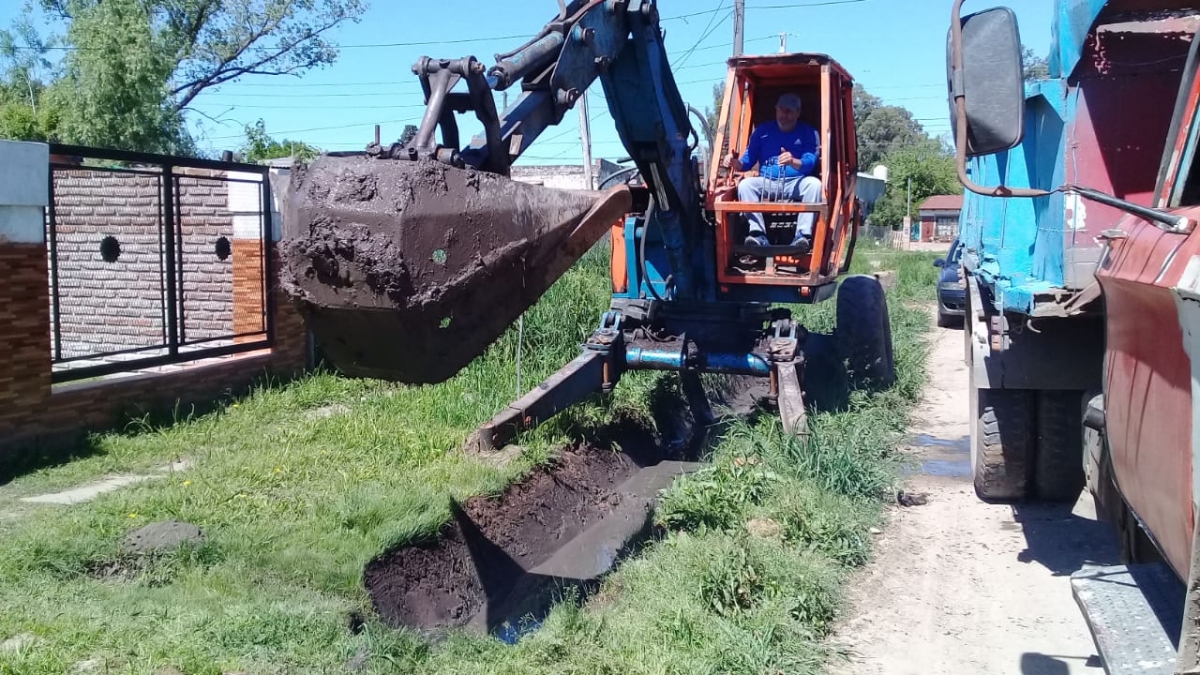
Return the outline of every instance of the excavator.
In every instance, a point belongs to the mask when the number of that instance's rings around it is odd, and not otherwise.
[[[407,143],[371,143],[361,152],[327,154],[293,169],[284,199],[281,285],[301,312],[324,353],[343,374],[421,385],[445,381],[483,353],[582,256],[607,236],[611,245],[612,301],[577,358],[484,424],[477,435],[482,450],[500,449],[522,432],[596,393],[611,392],[626,371],[678,371],[683,392],[698,421],[714,419],[700,377],[704,372],[768,379],[767,404],[776,407],[788,432],[805,433],[807,405],[832,397],[830,383],[887,387],[894,379],[891,333],[882,285],[874,275],[847,276],[864,205],[856,196],[857,165],[852,76],[829,55],[800,53],[732,57],[717,129],[697,132],[671,70],[656,0],[560,0],[558,14],[527,42],[487,67],[473,56],[457,59],[422,58],[413,66],[427,105],[417,133]],[[625,182],[604,190],[558,190],[511,180],[510,168],[549,128],[558,124],[597,78],[630,163]],[[820,201],[773,198],[739,202],[738,183],[763,171],[722,160],[746,148],[757,125],[774,118],[776,103],[784,93],[800,97],[800,120],[819,133],[819,151],[810,173],[821,181]],[[793,319],[790,305],[824,302],[837,295],[837,326],[832,335],[810,332]],[[462,146],[456,115],[473,114],[484,130]],[[761,213],[768,240],[747,246],[748,214]],[[808,245],[796,245],[793,236],[802,215],[814,222]],[[508,109],[498,110],[494,94],[514,88],[520,92]],[[703,141],[711,143],[705,163],[697,153]]]

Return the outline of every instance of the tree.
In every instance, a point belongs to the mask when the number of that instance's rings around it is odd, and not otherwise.
[[[883,158],[899,149],[921,143],[928,137],[921,124],[912,118],[912,113],[903,107],[883,105],[882,100],[870,94],[859,85],[855,85],[854,96],[854,111],[856,131],[858,139],[858,162],[861,169],[866,171],[881,163],[885,163]]]
[[[199,94],[247,75],[295,75],[332,63],[338,52],[325,36],[335,27],[349,21],[357,21],[363,10],[363,0],[36,0],[49,15],[61,20],[65,56],[36,103],[50,102],[61,109],[61,124],[57,131],[64,141],[144,151],[187,152],[192,148],[184,117]],[[14,79],[5,78],[10,89]]]
[[[49,46],[39,36],[26,15],[14,21],[12,31],[0,30],[0,138],[43,141],[52,140],[59,116],[57,111],[42,102],[51,65],[46,57]]]
[[[287,139],[280,141],[273,139],[266,131],[264,121],[260,119],[253,125],[249,125],[245,127],[246,138],[240,151],[244,161],[253,163],[276,158],[294,157],[302,161],[310,161],[320,154],[320,149],[306,143]]]
[[[407,124],[397,142],[402,146],[406,146],[415,138],[419,131],[418,126],[411,124]]]
[[[1034,82],[1050,79],[1048,59],[1036,56],[1033,50],[1025,46],[1022,51],[1023,73],[1025,82]]]
[[[711,108],[706,108],[706,117],[710,127],[714,132],[714,134],[718,132],[718,126],[723,105],[725,90],[725,81],[713,85],[712,93],[713,97],[713,104]]]
[[[889,181],[887,190],[875,207],[870,217],[871,224],[894,227],[900,225],[908,212],[908,191],[911,178],[911,196],[913,210],[928,197],[941,194],[957,194],[961,192],[954,156],[938,140],[927,137],[922,141],[895,149],[887,155],[884,162],[889,168]]]

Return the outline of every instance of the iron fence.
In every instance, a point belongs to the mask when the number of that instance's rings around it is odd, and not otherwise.
[[[269,284],[271,198],[266,166],[71,146],[51,145],[50,204],[46,211],[53,374],[54,382],[74,381],[262,349],[272,344],[273,328]]]

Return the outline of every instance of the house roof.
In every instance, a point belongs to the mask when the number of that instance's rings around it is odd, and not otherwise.
[[[964,198],[962,194],[956,195],[939,195],[931,196],[919,206],[919,210],[960,210],[963,208]]]

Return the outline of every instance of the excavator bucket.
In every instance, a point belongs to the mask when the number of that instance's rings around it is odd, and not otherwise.
[[[606,193],[552,189],[521,183],[484,171],[460,169],[432,160],[416,161],[324,156],[294,169],[286,190],[281,283],[306,320],[326,355],[344,374],[417,384],[439,383],[453,376],[487,348],[632,207],[630,193],[623,185]]]

